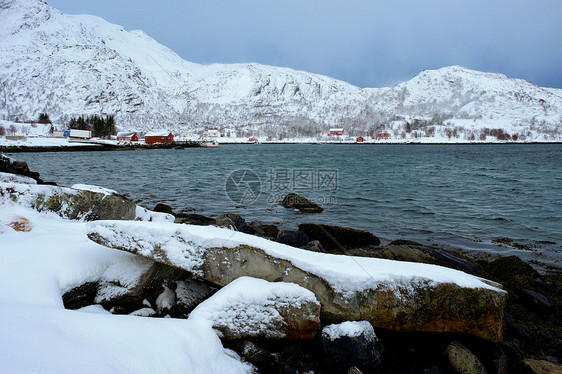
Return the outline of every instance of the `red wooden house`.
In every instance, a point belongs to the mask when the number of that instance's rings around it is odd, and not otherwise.
[[[361,137],[357,137],[356,140],[357,143],[361,143],[364,142],[364,138],[360,136]]]
[[[150,132],[145,134],[145,143],[172,143],[174,139],[174,138],[172,133],[164,132],[158,131],[160,132]]]
[[[116,139],[117,141],[121,141],[138,142],[138,134],[135,132],[119,132],[117,135]]]
[[[389,139],[391,138],[391,134],[389,133],[377,133],[376,138],[377,139]]]
[[[328,133],[328,136],[342,136],[344,133],[344,129],[342,128],[331,128]]]

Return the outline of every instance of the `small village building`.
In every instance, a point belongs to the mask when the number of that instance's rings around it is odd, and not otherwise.
[[[361,143],[364,142],[364,138],[360,136],[361,137],[357,137],[356,140],[357,143]]]
[[[160,131],[152,131],[154,132],[149,132],[145,134],[145,143],[172,143],[174,139],[174,137],[172,133]]]
[[[135,132],[119,132],[116,137],[117,142],[118,141],[121,141],[138,142],[139,138],[137,133]]]
[[[217,138],[220,137],[220,133],[218,129],[208,129],[204,134],[205,137]]]
[[[258,138],[254,137],[252,137],[248,139],[249,143],[258,143]]]
[[[392,134],[384,132],[386,133],[377,133],[376,138],[377,139],[390,139]]]
[[[90,139],[92,136],[92,132],[93,131],[89,130],[71,129],[64,132],[64,136],[67,137],[67,136],[71,139]]]
[[[344,133],[344,129],[342,128],[331,128],[328,133],[328,136],[343,136]]]

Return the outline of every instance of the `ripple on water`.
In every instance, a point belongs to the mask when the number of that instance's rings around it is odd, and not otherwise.
[[[246,146],[242,145],[222,146],[212,152],[203,149],[161,150],[126,152],[19,153],[11,158],[27,161],[32,170],[40,172],[43,179],[54,181],[61,185],[79,183],[99,185],[124,193],[152,208],[156,202],[168,201],[174,210],[194,209],[202,214],[216,216],[228,211],[239,213],[250,221],[277,222],[292,228],[305,221],[342,225],[367,230],[388,239],[411,235],[411,240],[422,241],[425,234],[436,243],[486,251],[499,251],[497,247],[489,244],[493,238],[506,237],[562,242],[562,164],[562,144],[545,145],[427,146],[379,146],[365,147],[343,146],[275,145]],[[284,170],[288,172],[287,184],[295,183],[290,172],[304,168],[320,171],[336,171],[338,176],[336,191],[322,189],[314,179],[311,191],[301,193],[308,196],[312,194],[336,198],[333,203],[324,205],[325,211],[318,215],[306,215],[280,207],[267,201],[268,193],[291,192],[273,190],[272,170]],[[239,208],[228,199],[224,189],[227,175],[239,168],[250,168],[261,178],[262,193],[253,205]],[[552,255],[560,260],[559,245],[547,245],[541,249],[546,257]]]

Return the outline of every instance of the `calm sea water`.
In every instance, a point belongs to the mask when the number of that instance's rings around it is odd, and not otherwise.
[[[315,222],[346,226],[370,231],[384,240],[409,239],[425,243],[480,251],[512,253],[560,265],[562,260],[562,144],[544,145],[223,145],[216,149],[150,150],[102,152],[19,153],[10,156],[27,162],[32,170],[39,171],[42,178],[68,186],[77,183],[100,185],[128,195],[150,209],[158,202],[169,204],[177,211],[189,211],[214,216],[227,212],[238,213],[248,220],[277,224],[284,228],[294,229],[299,222]],[[280,207],[275,202],[286,193],[294,190],[322,204],[326,210],[320,214],[307,215]],[[530,245],[530,249],[524,250],[493,244],[492,239],[508,237],[519,243]],[[248,169],[244,175],[238,169]]]

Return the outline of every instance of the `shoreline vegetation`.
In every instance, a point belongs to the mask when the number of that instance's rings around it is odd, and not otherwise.
[[[375,328],[377,340],[376,358],[363,359],[364,366],[352,363],[362,355],[357,351],[345,352],[346,358],[332,367],[326,364],[326,354],[340,357],[347,348],[341,346],[329,353],[319,349],[319,339],[290,340],[246,339],[223,340],[224,346],[237,352],[242,358],[255,366],[260,372],[275,373],[295,372],[330,373],[348,372],[357,373],[398,372],[419,373],[446,373],[450,372],[475,373],[553,373],[562,371],[562,269],[550,266],[539,270],[515,256],[496,255],[488,259],[471,256],[470,252],[445,249],[435,246],[429,247],[407,240],[395,240],[384,246],[371,233],[346,227],[311,224],[303,224],[293,231],[280,230],[275,226],[247,222],[239,215],[228,213],[215,217],[175,212],[167,205],[159,204],[153,208],[153,212],[172,215],[176,224],[226,227],[233,230],[310,251],[334,254],[438,265],[458,270],[499,283],[507,293],[507,302],[503,313],[502,338],[499,342],[492,342],[458,333],[401,332]],[[115,314],[129,314],[156,298],[158,288],[153,285],[140,293],[106,302],[103,307]],[[100,285],[86,283],[64,293],[63,298],[66,309],[75,309],[94,304],[92,294]],[[2,157],[0,171],[30,177],[43,184],[37,173],[30,171],[24,161],[11,162]],[[165,283],[166,277],[177,278],[179,269],[166,265],[158,270],[156,279]],[[170,307],[163,312],[159,311],[150,317],[165,317],[186,318],[177,307]],[[345,343],[353,349],[358,349],[356,339]],[[165,287],[162,294],[179,291]],[[438,310],[426,310],[431,314]]]

